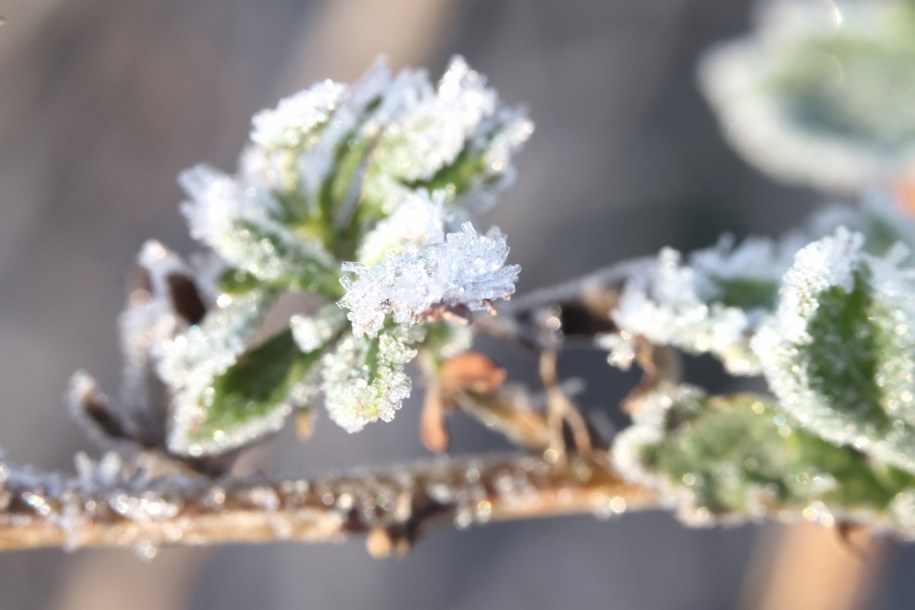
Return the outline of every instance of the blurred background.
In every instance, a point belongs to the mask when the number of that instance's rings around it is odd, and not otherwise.
[[[695,84],[695,65],[703,49],[746,30],[752,7],[743,0],[156,0],[0,0],[0,172],[0,445],[17,461],[70,472],[75,450],[95,451],[65,414],[61,396],[73,371],[84,367],[115,395],[121,370],[116,328],[135,254],[144,239],[155,237],[185,254],[194,249],[178,210],[177,171],[203,160],[231,171],[245,138],[252,113],[323,77],[351,82],[382,52],[394,66],[428,66],[436,76],[452,53],[459,53],[489,78],[507,102],[526,104],[538,130],[519,160],[520,178],[491,217],[508,234],[512,261],[523,266],[519,292],[563,281],[626,257],[653,253],[666,244],[686,250],[710,244],[722,231],[775,233],[791,225],[821,199],[813,193],[781,187],[744,164],[727,148]],[[774,525],[687,531],[668,514],[632,514],[610,522],[585,517],[437,531],[404,560],[372,560],[359,540],[328,547],[293,545],[164,550],[150,564],[123,552],[83,551],[70,555],[54,550],[0,556],[0,607],[66,610],[90,608],[340,608],[541,608],[698,609],[774,607],[764,594],[783,532]],[[322,472],[362,464],[396,463],[421,456],[414,402],[395,421],[349,437],[322,418],[312,440],[302,445],[287,433],[258,453],[249,470]],[[842,569],[817,573],[828,562],[821,556],[792,556],[799,588],[835,587],[857,578],[871,579],[866,596],[849,607],[904,609],[915,607],[915,551],[888,543],[859,560],[825,533]],[[562,362],[563,371],[590,379],[584,403],[608,411],[633,381],[610,371],[598,354],[572,353]],[[471,421],[455,421],[453,428],[458,452],[499,449],[499,442]],[[494,347],[496,356],[523,377],[532,364],[520,354]],[[716,389],[723,389],[707,362],[690,363]]]

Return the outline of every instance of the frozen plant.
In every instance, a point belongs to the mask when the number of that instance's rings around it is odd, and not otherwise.
[[[497,228],[479,236],[468,218],[482,201],[490,201],[512,178],[511,156],[532,131],[522,112],[502,106],[484,78],[455,57],[435,88],[423,71],[407,70],[393,76],[381,61],[355,86],[324,81],[254,116],[250,137],[235,176],[204,165],[185,171],[179,179],[189,199],[182,207],[194,237],[211,249],[205,267],[197,272],[159,244],[148,245],[139,261],[151,278],[155,312],[129,305],[125,318],[153,317],[146,323],[169,328],[148,346],[147,324],[124,328],[128,352],[142,351],[143,365],[152,367],[169,401],[168,452],[191,457],[223,454],[279,429],[293,411],[308,411],[320,393],[332,419],[352,432],[377,419],[390,420],[412,388],[404,368],[423,347],[434,350],[442,332],[423,332],[451,313],[465,318],[512,294],[519,267],[507,264],[508,246]],[[254,343],[255,336],[272,303],[284,291],[306,292],[328,305],[295,315],[289,331]],[[200,319],[182,319],[178,299],[189,297],[199,302]],[[175,294],[168,280],[180,274],[186,283],[184,294]],[[337,316],[334,301],[348,313]]]
[[[800,1],[764,3],[755,34],[713,51],[703,62],[701,80],[730,138],[747,157],[778,177],[855,193],[848,203],[826,207],[780,237],[723,238],[712,247],[687,255],[671,249],[510,301],[520,269],[511,263],[506,236],[496,227],[478,231],[479,219],[514,177],[513,158],[533,129],[521,110],[504,106],[482,76],[455,57],[436,86],[418,69],[393,74],[380,61],[355,85],[323,81],[254,116],[249,143],[232,174],[202,165],[181,174],[189,230],[206,250],[185,260],[156,241],[145,244],[138,259],[146,280],[131,293],[120,324],[126,370],[119,405],[108,399],[86,373],[78,373],[70,386],[70,410],[110,453],[97,463],[81,454],[76,478],[44,473],[0,459],[0,547],[130,545],[151,557],[157,545],[286,539],[325,541],[362,533],[376,556],[405,551],[433,524],[449,520],[460,528],[492,520],[588,511],[603,518],[646,507],[672,508],[690,526],[770,518],[869,528],[906,540],[915,539],[915,224],[911,217],[912,115],[909,93],[897,91],[897,77],[915,56],[913,10],[905,3],[829,3],[825,14]],[[233,474],[234,457],[295,419],[302,437],[312,433],[311,411],[322,403],[334,423],[351,433],[397,415],[415,387],[423,389],[420,436],[431,451],[448,450],[448,416],[463,411],[519,447],[505,458],[460,457],[324,479],[250,479]],[[577,382],[560,378],[558,360],[565,346],[582,342],[607,351],[611,366],[642,368],[643,379],[621,403],[634,422],[612,437],[573,402]],[[478,334],[521,345],[538,357],[540,389],[508,382],[507,373],[471,345]],[[682,353],[715,356],[730,376],[755,378],[757,392],[714,395],[683,376]],[[263,332],[272,305],[285,292],[304,293],[304,304],[277,334]]]

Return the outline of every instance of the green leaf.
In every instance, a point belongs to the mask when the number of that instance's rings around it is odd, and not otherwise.
[[[323,348],[307,353],[302,353],[293,339],[291,331],[284,331],[241,356],[235,364],[214,380],[199,401],[194,417],[177,431],[171,446],[191,455],[218,454],[240,447],[280,428],[292,410],[306,407],[308,401],[317,390],[317,384],[310,379],[312,370],[323,354]]]
[[[367,424],[378,420],[391,421],[413,388],[410,378],[404,371],[404,366],[416,356],[417,351],[413,346],[421,341],[424,333],[421,327],[406,329],[393,327],[385,329],[374,338],[358,337],[348,334],[322,362],[322,377],[325,394],[325,404],[332,420],[349,432],[357,432]]]
[[[686,520],[701,521],[713,518],[739,519],[799,512],[806,518],[832,522],[837,518],[874,523],[910,534],[914,532],[894,514],[894,502],[898,493],[915,490],[915,477],[896,468],[875,462],[853,448],[837,446],[794,424],[771,399],[749,394],[715,397],[703,396],[698,390],[683,387],[667,395],[657,396],[633,427],[622,434],[615,447],[615,458],[625,472],[675,497]]]
[[[340,293],[338,270],[328,255],[316,240],[296,234],[289,227],[273,226],[238,219],[234,224],[238,249],[233,251],[237,260],[229,260],[268,286],[290,288],[306,292],[316,292],[335,299]]]
[[[913,313],[911,271],[899,268],[896,260],[882,259],[864,254],[862,237],[842,230],[803,249],[786,277],[776,315],[765,324],[752,344],[763,363],[765,375],[785,410],[809,430],[834,443],[852,446],[872,457],[915,473],[915,317]]]
[[[726,307],[734,307],[746,310],[772,310],[777,300],[778,288],[778,282],[749,277],[735,277],[719,278],[711,275],[710,279],[717,291],[715,301]]]

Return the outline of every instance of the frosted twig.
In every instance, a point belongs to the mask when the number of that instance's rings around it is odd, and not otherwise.
[[[653,491],[623,481],[613,472],[605,454],[590,457],[572,456],[566,461],[553,463],[535,454],[503,457],[465,458],[429,462],[370,473],[311,480],[292,478],[267,480],[261,477],[215,479],[179,476],[149,480],[94,481],[25,472],[12,465],[3,465],[7,477],[0,490],[0,551],[42,547],[133,547],[149,555],[160,545],[198,545],[224,543],[258,543],[282,540],[324,543],[341,541],[353,535],[368,534],[369,550],[377,555],[406,550],[432,526],[451,522],[460,527],[496,520],[513,520],[586,513],[608,516],[630,510],[659,506]]]

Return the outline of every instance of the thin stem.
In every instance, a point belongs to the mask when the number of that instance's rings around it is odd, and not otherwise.
[[[375,555],[407,550],[428,529],[447,522],[462,527],[494,520],[515,520],[586,512],[607,516],[628,510],[657,506],[658,500],[652,491],[623,481],[610,469],[605,456],[571,456],[567,461],[552,463],[537,454],[480,459],[464,458],[426,463],[379,472],[319,480],[243,478],[174,477],[150,480],[134,479],[103,485],[81,479],[23,473],[8,464],[0,498],[0,551],[44,547],[134,547],[145,553],[162,545],[190,545],[287,540],[334,543],[353,535],[369,534],[369,548]]]

